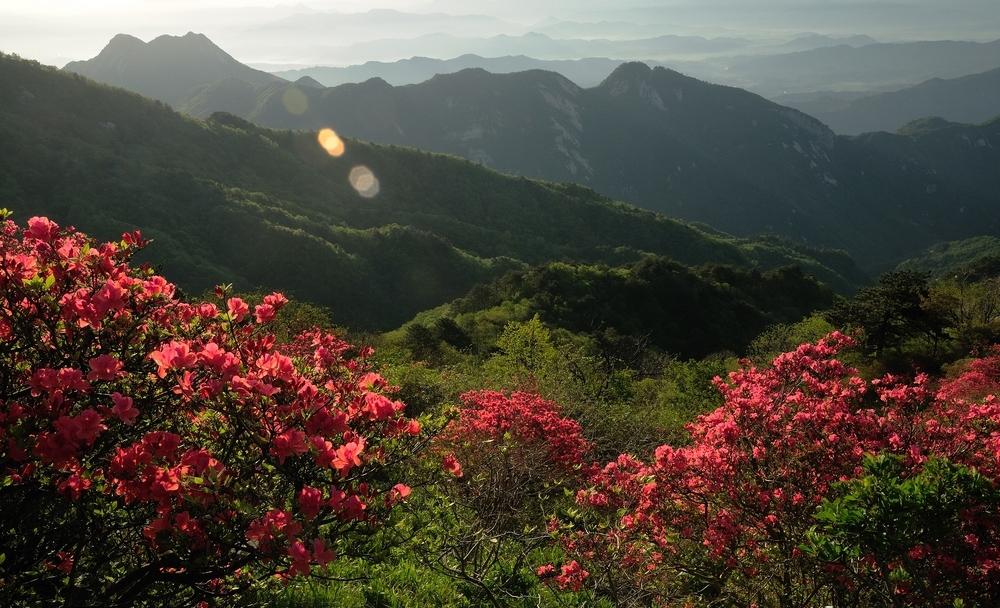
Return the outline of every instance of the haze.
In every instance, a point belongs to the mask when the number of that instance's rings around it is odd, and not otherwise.
[[[190,30],[204,33],[243,62],[261,66],[344,65],[372,60],[393,60],[414,55],[446,58],[454,46],[441,41],[456,37],[484,39],[499,35],[519,36],[536,31],[556,39],[635,39],[663,35],[691,35],[783,41],[808,31],[837,36],[864,34],[882,41],[959,39],[988,40],[1000,30],[1000,18],[994,0],[864,2],[851,0],[719,0],[712,2],[689,0],[623,0],[612,4],[595,0],[408,0],[260,3],[252,0],[101,0],[82,4],[72,0],[14,1],[0,4],[0,49],[54,65],[95,56],[113,34],[128,33],[147,40],[163,33],[182,34]],[[573,51],[562,51],[547,58],[574,59]]]

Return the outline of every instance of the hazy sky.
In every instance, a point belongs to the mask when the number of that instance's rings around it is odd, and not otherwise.
[[[481,36],[542,31],[554,37],[570,37],[543,29],[558,21],[590,23],[608,21],[616,25],[594,30],[592,37],[639,37],[663,34],[695,34],[708,36],[789,37],[804,31],[837,34],[867,34],[883,40],[960,38],[983,40],[1000,37],[1000,0],[429,0],[0,0],[0,49],[55,65],[96,55],[114,33],[129,33],[147,40],[164,33],[177,34],[193,31],[204,33],[242,60],[255,63],[311,61],[327,55],[349,61],[365,61],[362,50],[355,58],[346,47],[381,38],[409,38],[440,33],[467,36]],[[361,13],[374,9],[391,9],[422,14],[438,12],[492,17],[458,26],[432,19],[340,18],[333,14],[316,21],[315,13]],[[301,34],[296,28],[304,28],[325,23],[321,41]]]

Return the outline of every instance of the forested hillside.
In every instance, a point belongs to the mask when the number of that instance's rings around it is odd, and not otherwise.
[[[466,292],[472,285],[523,265],[563,259],[618,263],[636,259],[642,252],[667,255],[684,264],[719,263],[767,268],[796,264],[838,289],[846,290],[863,279],[848,257],[834,252],[816,252],[771,240],[741,240],[610,201],[587,189],[506,177],[460,159],[348,140],[344,156],[332,158],[318,145],[315,134],[261,129],[234,117],[218,116],[204,123],[178,114],[161,104],[71,75],[8,57],[0,60],[0,201],[23,217],[43,213],[104,236],[141,226],[155,241],[147,256],[195,292],[222,282],[249,288],[281,287],[303,298],[332,307],[338,320],[353,326],[390,327]],[[364,199],[349,183],[349,170],[358,165],[368,166],[381,184],[377,197]]]
[[[665,68],[626,62],[595,87],[582,88],[557,73],[538,70],[496,75],[477,68],[436,76],[421,84],[393,87],[380,78],[331,88],[298,85],[282,81],[258,84],[232,77],[206,84],[175,105],[188,113],[203,117],[223,109],[266,127],[314,130],[331,126],[346,136],[458,155],[502,172],[585,185],[605,195],[686,220],[702,222],[740,236],[775,234],[814,246],[844,248],[868,271],[883,271],[936,242],[1000,233],[1000,171],[979,172],[978,167],[1000,166],[1000,126],[996,122],[948,131],[909,130],[899,135],[839,137],[820,121],[741,89],[710,84]],[[890,64],[902,52],[888,44],[849,50],[890,49]],[[988,56],[995,44],[974,47]]]
[[[492,282],[474,287],[469,293],[447,305],[422,314],[404,328],[412,344],[436,335],[443,341],[456,340],[445,329],[455,322],[468,337],[468,346],[487,353],[508,324],[527,322],[536,315],[547,325],[597,339],[611,350],[652,349],[686,359],[703,357],[718,352],[743,352],[753,339],[771,325],[796,322],[814,312],[832,306],[834,293],[792,267],[763,273],[719,266],[689,268],[662,258],[651,257],[629,266],[614,267],[558,263],[511,273]]]

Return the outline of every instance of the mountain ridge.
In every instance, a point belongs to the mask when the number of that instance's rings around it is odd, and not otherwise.
[[[588,263],[628,263],[649,254],[666,255],[685,264],[716,263],[764,269],[796,264],[843,292],[864,281],[864,276],[843,252],[815,251],[777,241],[740,239],[673,220],[608,199],[578,185],[546,183],[502,175],[458,158],[347,139],[344,155],[331,158],[319,147],[314,133],[266,130],[232,115],[216,114],[207,121],[196,121],[137,95],[26,61],[0,56],[0,199],[23,218],[42,213],[106,239],[140,226],[154,241],[145,258],[162,266],[186,289],[200,291],[220,282],[235,282],[245,289],[286,289],[291,294],[331,307],[339,321],[361,328],[387,328],[460,295],[476,284],[519,267],[565,259]],[[382,184],[377,197],[364,199],[349,183],[351,169],[366,166]]]
[[[943,238],[954,240],[1000,229],[997,195],[1000,177],[972,174],[942,155],[946,152],[972,166],[1000,163],[1000,132],[988,125],[963,135],[972,143],[956,146],[939,138],[913,133],[895,139],[838,137],[819,120],[740,88],[712,84],[667,68],[630,62],[620,65],[596,87],[582,88],[558,73],[537,70],[497,75],[478,68],[438,75],[423,83],[394,87],[381,79],[322,89],[278,81],[259,86],[210,83],[180,108],[198,117],[219,110],[231,111],[262,126],[315,131],[328,126],[349,137],[457,155],[506,173],[555,181],[580,183],[609,196],[690,221],[702,222],[737,235],[777,234],[815,246],[848,249],[868,270],[886,269]]]
[[[874,131],[884,131],[895,132],[913,120],[932,117],[940,117],[953,122],[969,124],[978,124],[986,122],[1000,114],[1000,67],[984,72],[950,79],[934,78],[914,86],[894,91],[865,96],[847,102],[836,108],[818,108],[812,113],[839,133],[851,135]],[[795,105],[804,111],[810,111],[810,103]]]

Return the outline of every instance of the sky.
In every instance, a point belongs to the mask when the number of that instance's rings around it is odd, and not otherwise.
[[[867,34],[880,40],[949,39],[985,40],[1000,37],[1000,0],[375,0],[0,0],[0,50],[60,66],[68,61],[94,57],[115,33],[128,33],[148,40],[160,34],[204,33],[243,62],[259,64],[331,63],[363,62],[372,51],[371,39],[406,39],[441,33],[477,37],[542,31],[553,37],[571,37],[582,31],[585,37],[638,37],[665,34],[787,39],[805,31],[836,35]],[[413,18],[390,18],[382,13],[360,18],[337,17],[340,14],[362,13],[375,9],[390,9],[414,14]],[[484,16],[476,21],[452,22],[425,18],[428,13]],[[604,26],[579,29],[579,24],[597,24]],[[552,31],[559,22],[571,22]]]

